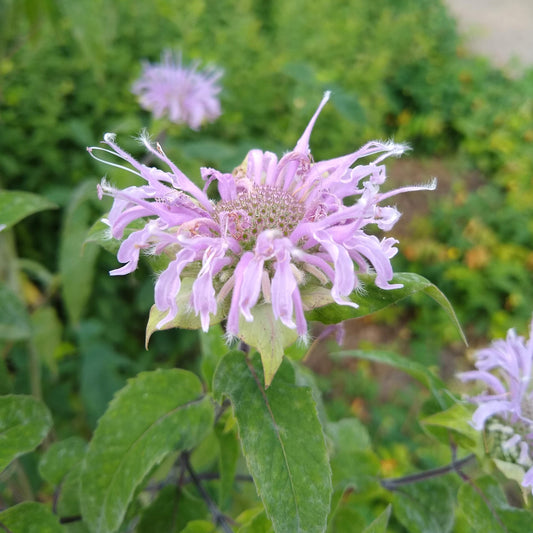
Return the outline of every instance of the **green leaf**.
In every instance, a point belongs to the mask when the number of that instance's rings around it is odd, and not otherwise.
[[[182,529],[180,533],[215,533],[220,530],[214,526],[212,522],[203,520],[194,520],[189,522],[186,527]]]
[[[457,494],[458,508],[458,514],[463,522],[469,525],[469,529],[464,528],[465,533],[476,533],[480,531],[487,533],[523,533],[531,530],[532,519],[530,510],[513,508],[508,505],[505,495],[494,479],[486,477],[475,481],[474,486],[466,483],[461,486]]]
[[[59,485],[68,472],[83,460],[87,447],[86,441],[79,437],[72,437],[61,441],[53,443],[46,451],[39,462],[39,473],[44,480],[53,485]]]
[[[371,441],[367,429],[358,419],[352,418],[347,418],[328,423],[327,428],[327,434],[332,438],[336,451],[341,450],[347,453],[354,453],[363,450],[367,450],[371,448]]]
[[[96,424],[97,419],[103,414],[116,391],[125,385],[125,379],[120,375],[120,370],[129,364],[129,360],[117,353],[110,344],[103,339],[103,324],[94,320],[89,321],[82,321],[78,329],[78,335],[81,359],[81,395],[89,423],[92,429]]]
[[[238,425],[244,455],[258,491],[276,532],[306,533],[321,532],[325,530],[331,495],[331,476],[323,433],[321,428],[311,390],[294,384],[294,371],[288,362],[282,365],[269,389],[264,390],[261,364],[256,356],[248,361],[242,352],[233,351],[227,354],[218,366],[214,379],[214,392],[220,400],[225,395],[231,400]]]
[[[31,334],[31,329],[29,316],[23,303],[16,294],[9,289],[5,284],[0,283],[0,339],[10,341],[17,341],[29,338]]]
[[[228,347],[224,338],[224,333],[219,324],[210,326],[208,332],[200,332],[201,358],[201,365],[200,363],[202,377],[207,386],[211,391],[213,377],[217,365],[224,354],[228,352]]]
[[[395,516],[410,533],[449,533],[452,529],[454,522],[454,494],[451,486],[445,481],[441,479],[435,479],[402,487],[402,491],[395,494],[394,501]]]
[[[393,352],[378,350],[373,350],[369,351],[363,350],[351,350],[333,353],[333,357],[345,358],[352,357],[385,364],[401,370],[420,382],[428,388],[439,403],[442,409],[449,406],[454,402],[452,394],[448,391],[444,382],[423,365]]]
[[[167,533],[174,533],[181,532],[184,527],[192,520],[207,519],[210,515],[206,504],[204,500],[194,496],[186,489],[178,491],[175,485],[168,485],[161,489],[152,503],[147,507],[143,511],[137,528],[135,533],[152,533],[156,532]],[[215,527],[211,524],[212,529]]]
[[[434,285],[423,277],[413,273],[396,273],[390,283],[402,283],[404,288],[388,290],[378,288],[374,283],[375,275],[365,274],[357,275],[364,287],[364,292],[360,290],[354,291],[349,297],[351,301],[357,303],[359,307],[355,308],[336,304],[333,300],[330,290],[322,286],[312,285],[302,290],[302,299],[307,309],[306,315],[309,320],[314,320],[327,324],[334,324],[348,319],[361,317],[375,312],[416,293],[421,292],[429,296],[441,306],[455,325],[462,339],[466,343],[466,339],[452,306],[443,293]]]
[[[220,477],[219,488],[219,505],[221,509],[225,509],[228,502],[229,504],[235,477],[240,448],[235,430],[227,429],[220,424],[215,427],[215,434],[218,441],[219,449],[219,458],[218,458]]]
[[[389,505],[372,523],[363,530],[363,533],[387,533],[387,527],[391,512],[391,505]]]
[[[239,515],[236,520],[238,524],[243,524],[238,530],[238,533],[273,533],[272,525],[265,512],[263,506],[250,509],[248,509]]]
[[[239,330],[238,337],[244,342],[250,346],[254,347],[260,354],[263,367],[265,387],[269,387],[278,369],[282,362],[284,353],[284,348],[294,343],[298,337],[296,330],[288,328],[281,321],[274,318],[271,304],[261,304],[254,307],[251,312],[253,318],[253,322],[248,322],[241,316],[239,324]]]
[[[142,373],[128,382],[127,386],[117,393],[106,412],[100,420],[89,447],[84,463],[81,481],[82,507],[84,519],[94,533],[111,533],[119,528],[137,488],[154,467],[158,464],[172,451],[189,449],[197,445],[210,429],[214,418],[212,402],[203,394],[202,386],[196,375],[183,370],[171,369]]]
[[[421,420],[421,424],[432,433],[435,437],[444,439],[445,444],[449,442],[449,434],[442,437],[440,433],[432,431],[432,426],[436,426],[439,428],[445,428],[449,430],[453,433],[455,442],[467,449],[472,451],[481,457],[484,455],[484,449],[482,441],[482,433],[471,426],[470,422],[472,418],[473,406],[457,403],[444,411],[433,414]]]
[[[331,462],[334,488],[343,490],[349,487],[354,488],[360,492],[378,488],[377,478],[379,471],[379,459],[372,450],[370,438],[366,427],[358,420],[353,418],[332,422],[327,425],[327,432],[333,443]]]
[[[31,451],[37,447],[47,435],[52,425],[52,419],[49,411],[43,403],[32,396],[12,395],[0,396],[0,471],[4,470],[13,459]]]
[[[31,315],[32,335],[33,345],[41,361],[45,363],[54,375],[57,375],[57,364],[56,353],[61,344],[62,330],[63,328],[55,310],[52,306],[44,306],[35,310]]]
[[[57,516],[53,514],[49,507],[39,503],[33,502],[25,502],[14,506],[0,513],[0,530],[12,533],[64,533]]]
[[[509,479],[513,480],[520,484],[522,483],[526,470],[523,466],[495,458],[492,460],[500,472],[501,472]]]
[[[99,250],[97,247],[84,247],[84,242],[92,215],[88,201],[95,197],[96,182],[90,181],[81,184],[73,193],[63,221],[59,258],[59,269],[61,277],[61,287],[62,295],[70,321],[75,324],[79,322],[92,289],[92,283],[95,264]]]
[[[10,227],[31,214],[44,210],[57,208],[57,205],[51,202],[47,199],[41,196],[29,192],[21,191],[16,191],[0,190],[0,231]]]
[[[62,517],[81,516],[80,489],[81,465],[80,462],[66,474],[61,483],[61,488],[57,505],[57,513]],[[63,525],[64,531],[71,533],[88,533],[89,530],[84,522],[77,521],[72,523]]]

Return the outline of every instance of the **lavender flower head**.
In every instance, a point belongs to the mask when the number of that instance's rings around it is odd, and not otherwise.
[[[477,352],[476,370],[459,374],[459,378],[464,381],[477,380],[484,382],[489,390],[470,399],[479,406],[474,413],[471,424],[477,431],[485,429],[489,437],[496,437],[498,442],[493,451],[503,459],[518,464],[527,469],[522,483],[523,487],[533,487],[533,377],[532,373],[533,353],[533,321],[531,321],[529,341],[517,335],[513,329],[509,330],[505,340],[501,339],[494,341],[491,346]]]
[[[402,286],[390,283],[393,276],[390,260],[397,252],[395,239],[378,237],[364,232],[367,226],[374,225],[383,230],[391,229],[400,215],[395,207],[378,205],[398,193],[420,189],[433,189],[435,184],[403,188],[387,192],[379,192],[386,178],[385,167],[380,163],[388,156],[401,154],[407,147],[389,142],[370,142],[355,152],[329,160],[314,162],[309,149],[309,139],[317,117],[329,98],[327,92],[294,149],[279,159],[274,153],[253,149],[231,174],[208,168],[202,168],[203,190],[189,180],[165,154],[158,143],[154,147],[146,137],[141,138],[148,151],[168,166],[168,171],[146,167],[116,145],[114,135],[106,134],[103,141],[109,148],[89,148],[94,158],[98,150],[117,156],[131,165],[130,171],[144,178],[146,185],[118,190],[103,180],[98,193],[113,196],[114,202],[106,221],[113,237],[122,240],[126,226],[138,219],[144,220],[144,226],[132,233],[121,243],[117,259],[125,265],[112,271],[112,275],[128,274],[137,268],[140,252],[168,256],[168,266],[159,275],[155,284],[155,305],[164,315],[155,328],[161,329],[180,313],[193,312],[200,318],[201,326],[206,332],[223,304],[228,309],[226,329],[229,336],[238,336],[240,319],[253,322],[252,310],[257,304],[268,303],[275,318],[303,338],[308,331],[304,311],[313,307],[313,302],[303,302],[301,291],[308,283],[323,284],[337,304],[358,307],[348,296],[362,287],[357,274],[375,272],[375,284],[382,289],[392,289]],[[177,298],[186,278],[193,279],[187,309],[179,306]],[[217,183],[220,200],[209,199],[206,190],[213,181]],[[352,166],[359,158],[378,155],[371,163]]]
[[[169,50],[163,53],[161,63],[157,64],[145,63],[141,77],[132,85],[132,92],[139,96],[139,104],[145,109],[152,111],[155,118],[160,118],[166,115],[170,121],[179,124],[187,124],[191,129],[196,130],[205,122],[212,122],[221,115],[221,109],[218,95],[221,89],[217,82],[222,75],[222,70],[211,67],[198,71],[199,62],[195,62],[189,66],[183,66],[181,55],[176,58]]]

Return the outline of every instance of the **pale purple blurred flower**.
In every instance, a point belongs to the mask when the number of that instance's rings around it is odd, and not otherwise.
[[[533,355],[533,320],[530,327],[530,336],[527,341],[513,330],[509,330],[505,340],[501,339],[494,341],[491,346],[477,352],[476,370],[459,374],[459,378],[464,381],[477,380],[484,382],[489,389],[479,395],[470,399],[478,405],[471,422],[475,429],[499,434],[499,438],[502,442],[501,449],[502,456],[528,469],[522,484],[533,487],[533,377],[532,373]]]
[[[204,123],[213,121],[221,115],[221,108],[218,95],[222,89],[217,83],[222,75],[222,70],[214,67],[208,67],[203,70],[198,69],[199,63],[195,62],[187,66],[183,65],[181,55],[176,57],[169,51],[165,51],[162,56],[161,62],[156,64],[145,62],[141,76],[132,86],[132,92],[139,97],[139,102],[142,107],[152,112],[155,118],[167,117],[170,121],[179,124],[187,124],[191,129],[196,130]]]
[[[300,289],[310,282],[328,286],[333,300],[342,305],[358,307],[348,296],[355,290],[362,289],[358,274],[375,272],[375,284],[384,290],[402,287],[391,283],[393,272],[390,260],[397,252],[395,239],[378,237],[364,232],[367,226],[374,225],[383,230],[389,230],[401,216],[395,207],[378,205],[398,193],[435,187],[435,183],[380,192],[380,187],[386,179],[383,161],[386,157],[400,155],[407,147],[389,142],[371,142],[353,153],[329,160],[314,162],[309,149],[309,139],[317,117],[329,98],[327,92],[294,149],[280,159],[273,153],[254,149],[248,153],[243,163],[230,174],[207,168],[200,169],[205,183],[203,191],[184,175],[167,157],[159,145],[153,146],[146,137],[142,138],[146,148],[169,167],[167,172],[140,164],[114,143],[114,135],[106,134],[103,141],[109,148],[93,148],[88,151],[101,150],[120,157],[132,166],[131,171],[145,179],[147,185],[117,190],[103,180],[98,193],[114,196],[114,203],[106,221],[114,238],[121,239],[126,227],[135,220],[148,217],[143,228],[132,232],[119,247],[118,260],[125,264],[111,275],[126,274],[136,269],[141,250],[155,255],[166,254],[170,262],[155,283],[155,305],[165,316],[157,325],[158,329],[173,320],[178,312],[177,299],[183,276],[194,277],[189,307],[200,317],[202,329],[207,330],[222,300],[231,299],[226,327],[228,335],[238,335],[241,316],[250,323],[253,319],[252,308],[262,301],[271,303],[274,317],[303,337],[308,333]],[[220,200],[210,200],[206,194],[209,184],[217,182]],[[379,155],[370,163],[352,166],[359,158]]]

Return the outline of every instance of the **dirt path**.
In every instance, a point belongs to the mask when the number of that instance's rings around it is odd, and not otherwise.
[[[519,71],[521,67],[533,66],[533,0],[444,0],[457,20],[461,31],[465,37],[465,43],[470,50],[490,57],[494,64],[501,67],[508,66],[511,71]]]

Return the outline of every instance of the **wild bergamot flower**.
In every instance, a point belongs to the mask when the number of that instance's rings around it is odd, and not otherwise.
[[[145,135],[141,138],[147,150],[169,167],[167,171],[141,164],[117,145],[113,134],[106,134],[103,141],[109,148],[89,148],[92,155],[101,150],[117,156],[131,165],[130,171],[144,178],[146,185],[118,190],[103,180],[98,193],[112,196],[115,200],[106,221],[114,238],[122,239],[128,224],[140,219],[144,221],[142,228],[131,232],[119,247],[118,258],[125,265],[111,272],[113,276],[126,274],[136,270],[140,252],[168,256],[168,265],[158,276],[155,286],[155,304],[162,317],[156,326],[159,330],[181,313],[191,310],[200,318],[202,328],[207,331],[222,302],[228,307],[226,330],[229,335],[238,335],[240,318],[253,322],[252,310],[259,303],[270,303],[274,318],[304,337],[308,326],[303,311],[313,303],[303,304],[301,291],[308,283],[323,284],[337,304],[358,307],[348,296],[362,287],[358,274],[375,272],[375,284],[382,289],[393,289],[402,286],[391,283],[393,272],[390,260],[397,252],[395,239],[367,233],[367,227],[374,225],[383,230],[390,230],[401,215],[395,207],[379,205],[394,195],[407,191],[434,188],[435,183],[379,192],[386,178],[383,159],[403,153],[407,147],[390,142],[370,142],[355,152],[329,160],[314,162],[309,149],[309,138],[318,116],[330,96],[327,92],[294,149],[279,159],[274,153],[253,149],[231,174],[203,167],[201,173],[205,186],[201,189],[185,176],[166,155],[159,144],[153,145]],[[186,278],[194,280],[184,308],[177,303]],[[213,182],[217,183],[220,200],[209,199],[206,191]],[[376,156],[371,163],[352,165],[362,157]]]
[[[478,405],[472,419],[472,426],[478,430],[485,430],[492,445],[492,453],[498,458],[518,464],[527,469],[522,484],[526,487],[533,487],[533,378],[532,374],[533,352],[533,322],[532,320],[529,341],[518,335],[513,329],[509,330],[506,339],[494,340],[490,347],[481,350],[476,353],[476,370],[459,374],[459,378],[464,381],[477,380],[486,383],[488,390],[470,399]]]
[[[214,67],[209,67],[203,70],[198,70],[199,63],[195,62],[188,66],[183,65],[181,55],[176,58],[170,51],[165,51],[162,56],[161,62],[157,64],[145,63],[141,77],[132,85],[132,92],[138,96],[141,107],[152,112],[155,118],[167,117],[172,122],[180,124],[187,124],[191,129],[196,130],[206,122],[212,122],[221,115],[221,108],[218,95],[222,89],[217,83],[222,75],[222,70]]]

